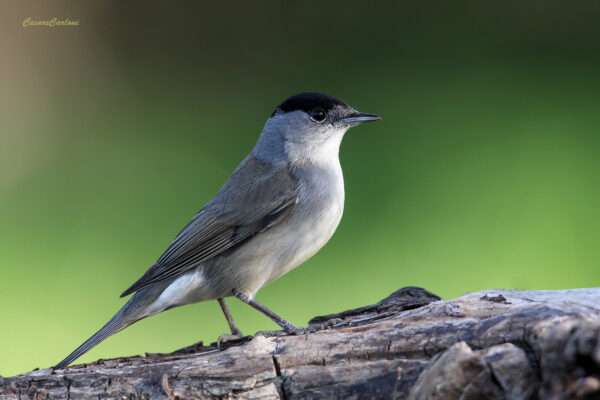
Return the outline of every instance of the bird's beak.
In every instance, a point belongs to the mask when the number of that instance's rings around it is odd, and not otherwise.
[[[355,112],[349,116],[341,119],[341,122],[348,125],[359,124],[361,123],[374,121],[381,120],[381,117],[377,115],[365,113],[357,112]]]

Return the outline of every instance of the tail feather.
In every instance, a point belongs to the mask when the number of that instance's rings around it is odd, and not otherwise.
[[[138,321],[146,316],[142,313],[144,308],[138,296],[140,292],[130,299],[103,327],[75,350],[62,361],[52,368],[57,369],[61,369],[68,365],[106,339],[110,336]]]
[[[120,321],[116,322],[113,321],[114,317],[101,329],[80,346],[62,361],[52,368],[56,369],[60,369],[65,367],[90,350],[104,340],[113,334],[125,327]]]

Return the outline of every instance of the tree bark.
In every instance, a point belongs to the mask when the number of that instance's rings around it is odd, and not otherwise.
[[[168,354],[156,354],[99,361],[62,370],[38,370],[9,378],[0,378],[0,399],[77,399],[81,398],[166,399],[240,398],[251,399],[341,399],[354,398],[419,400],[423,399],[458,400],[487,399],[600,399],[600,288],[551,291],[488,290],[445,301],[422,289],[411,287],[399,290],[377,304],[313,319],[310,324],[328,322],[331,327],[308,334],[248,337],[221,347],[196,345]]]

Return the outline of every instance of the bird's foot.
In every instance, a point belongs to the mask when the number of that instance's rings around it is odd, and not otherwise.
[[[333,318],[322,323],[312,324],[305,328],[300,328],[302,331],[302,333],[311,333],[319,331],[328,329],[343,321],[342,319],[338,318]]]
[[[229,342],[234,342],[244,338],[244,335],[239,329],[234,331],[233,330],[231,334],[221,334],[218,339],[217,342],[217,347],[222,347],[220,346]]]
[[[328,329],[333,326],[343,321],[339,318],[334,318],[322,323],[309,325],[308,327],[298,327],[290,323],[285,326],[283,330],[275,331],[260,331],[255,334],[255,336],[261,335],[267,337],[273,337],[291,335],[300,335],[312,333],[322,330]]]
[[[308,333],[306,328],[298,327],[286,321],[286,325],[282,325],[283,330],[273,331],[275,330],[261,331],[258,332],[254,335],[256,336],[260,335],[266,337],[275,337],[291,335],[298,335]]]
[[[289,333],[283,330],[276,331],[272,330],[268,330],[266,331],[260,331],[256,332],[254,336],[275,337],[283,336],[287,336]]]

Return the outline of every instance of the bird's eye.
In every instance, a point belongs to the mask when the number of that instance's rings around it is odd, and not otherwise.
[[[315,109],[310,112],[310,116],[312,120],[318,123],[320,123],[324,121],[326,117],[326,114],[324,110],[320,108],[316,108],[318,109]]]

